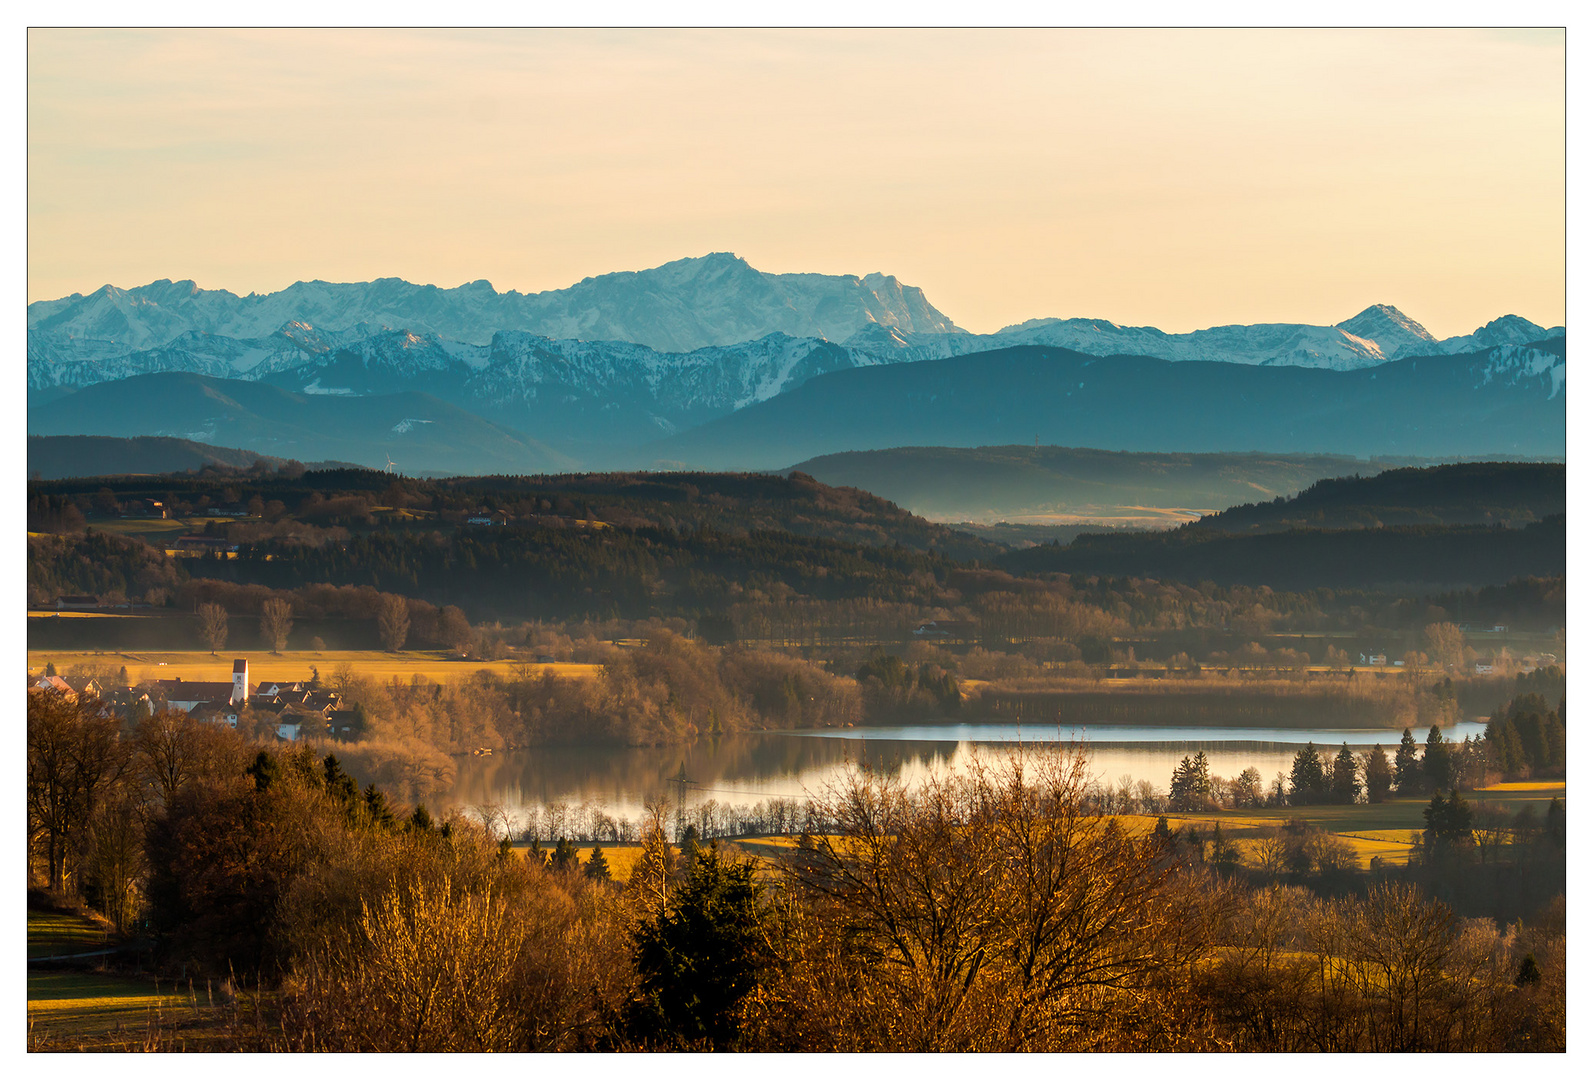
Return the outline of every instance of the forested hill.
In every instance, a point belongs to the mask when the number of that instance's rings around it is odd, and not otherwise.
[[[721,533],[788,532],[800,537],[876,547],[898,546],[961,560],[991,558],[1006,548],[919,518],[889,501],[860,490],[827,486],[800,472],[787,476],[723,473],[601,473],[540,476],[498,476],[422,479],[357,468],[302,472],[303,467],[229,472],[213,466],[203,475],[129,476],[30,482],[29,531],[71,531],[62,514],[78,524],[132,512],[140,500],[162,500],[174,517],[230,506],[248,515],[240,520],[214,521],[208,528],[243,543],[296,537],[304,526],[344,528],[352,533],[433,531],[467,526],[472,517],[489,519],[493,525],[537,528],[578,527],[577,522],[669,531],[714,530]]]
[[[148,475],[201,470],[213,466],[236,469],[276,470],[288,464],[286,459],[174,437],[148,436],[129,438],[102,436],[31,436],[27,437],[27,466],[29,476],[51,479],[108,475]],[[333,468],[347,463],[311,463],[308,467]]]
[[[1497,525],[1417,526],[1347,529],[1304,529],[1236,534],[1194,525],[1160,532],[1081,536],[1068,546],[1041,546],[1008,554],[998,564],[1016,573],[1050,572],[1138,577],[1193,583],[1209,581],[1221,585],[1263,585],[1278,589],[1365,589],[1391,587],[1473,587],[1503,584],[1518,577],[1563,577],[1566,571],[1566,522],[1563,514],[1517,529]]]
[[[1564,463],[1484,462],[1417,468],[1390,469],[1373,476],[1352,476],[1320,480],[1293,497],[1237,506],[1200,520],[1198,527],[1230,532],[1262,532],[1304,528],[1337,529],[1411,525],[1502,525],[1521,526],[1566,512],[1566,475]]]

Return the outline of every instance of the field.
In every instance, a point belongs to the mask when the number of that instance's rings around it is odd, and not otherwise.
[[[202,1044],[205,1026],[214,1027],[220,1016],[210,997],[214,990],[201,983],[192,988],[137,976],[108,974],[90,970],[30,969],[27,974],[28,1045],[30,1049],[132,1050],[158,1044],[163,1049],[175,1048],[198,1036]],[[104,927],[85,918],[69,914],[30,910],[27,919],[27,950],[29,959],[72,955],[100,950],[112,944]],[[159,1040],[151,1034],[154,1027],[161,1029]]]
[[[518,660],[485,661],[456,659],[447,651],[407,651],[394,654],[375,650],[286,651],[278,655],[266,651],[224,650],[214,655],[203,651],[65,652],[30,650],[28,654],[28,675],[40,675],[51,662],[62,675],[79,668],[115,670],[125,665],[132,680],[179,678],[192,681],[230,681],[233,659],[247,659],[251,682],[308,680],[313,666],[325,681],[342,665],[347,663],[356,675],[386,681],[396,676],[404,681],[416,675],[437,682],[448,682],[488,669],[507,679],[518,675],[523,667],[535,675],[547,671],[564,677],[594,678],[600,665],[571,663],[525,664]]]

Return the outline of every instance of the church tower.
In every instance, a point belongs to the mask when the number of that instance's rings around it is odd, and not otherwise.
[[[236,707],[245,703],[249,694],[248,673],[248,663],[246,659],[235,659],[233,670],[233,687],[230,704]]]

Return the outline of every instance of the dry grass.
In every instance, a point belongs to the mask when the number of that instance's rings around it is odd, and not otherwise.
[[[133,678],[166,679],[179,678],[192,681],[230,681],[233,659],[246,659],[249,663],[251,682],[307,680],[312,665],[326,681],[340,664],[348,664],[357,675],[385,682],[395,676],[405,681],[415,675],[440,683],[456,680],[486,669],[508,679],[517,676],[523,666],[535,676],[547,671],[562,677],[591,678],[600,670],[600,665],[571,663],[525,664],[513,659],[495,661],[457,660],[447,651],[407,651],[395,654],[374,650],[287,651],[274,655],[266,651],[224,650],[213,656],[205,651],[58,652],[41,650],[28,652],[29,675],[42,673],[47,663],[54,663],[60,673],[79,665],[116,668],[125,665]]]

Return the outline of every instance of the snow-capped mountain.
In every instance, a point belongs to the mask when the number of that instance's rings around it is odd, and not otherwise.
[[[1524,365],[1562,391],[1565,355],[1520,349],[1565,335],[1511,314],[1495,319],[1468,335],[1440,341],[1395,307],[1377,304],[1336,325],[1280,324],[1222,326],[1181,334],[1093,319],[1036,319],[981,336],[964,332],[928,302],[922,291],[878,273],[861,277],[762,273],[731,254],[680,260],[646,271],[605,275],[541,294],[499,293],[484,280],[449,290],[388,279],[356,284],[302,282],[275,294],[243,296],[171,281],[34,303],[28,309],[28,388],[41,405],[65,392],[143,375],[180,373],[263,384],[306,396],[354,397],[419,392],[586,457],[589,463],[789,393],[815,377],[855,369],[946,359],[1025,346],[1060,348],[1087,355],[1352,371],[1417,357],[1495,352],[1501,358],[1477,389],[1515,384]]]
[[[128,290],[107,285],[93,293],[31,304],[28,309],[29,334],[117,342],[132,349],[157,349],[189,331],[251,340],[267,337],[290,323],[304,323],[323,331],[344,332],[365,324],[483,345],[499,330],[517,330],[550,338],[632,342],[670,353],[738,343],[775,333],[840,341],[868,325],[879,324],[919,333],[957,333],[959,328],[929,303],[921,290],[884,275],[771,274],[758,271],[731,253],[677,260],[654,269],[590,277],[568,288],[533,294],[499,293],[484,279],[448,290],[390,278],[364,283],[299,282],[277,293],[240,296],[224,290],[203,290],[191,281],[161,281]]]
[[[1208,361],[1345,370],[1376,366],[1397,359],[1426,355],[1453,355],[1503,344],[1528,344],[1564,335],[1564,327],[1546,328],[1511,314],[1492,321],[1471,334],[1439,341],[1414,320],[1390,305],[1373,305],[1353,318],[1329,327],[1304,324],[1263,324],[1223,326],[1171,335],[1153,327],[1126,327],[1102,319],[1034,319],[988,335],[926,335],[867,327],[846,344],[869,349],[896,348],[914,360],[939,359],[1019,345],[1056,346],[1096,356],[1122,355],[1145,356],[1174,361]]]

